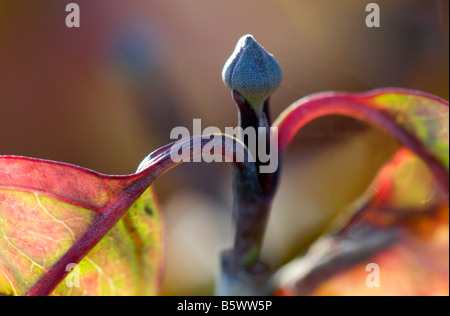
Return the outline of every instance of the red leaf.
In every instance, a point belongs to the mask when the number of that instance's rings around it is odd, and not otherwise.
[[[365,197],[371,196],[370,202],[357,213],[343,214],[344,224],[340,231],[330,233],[317,241],[305,255],[284,267],[274,279],[274,292],[283,295],[304,294],[327,295],[425,295],[448,294],[449,239],[448,232],[449,144],[449,117],[448,102],[421,92],[398,89],[383,89],[361,94],[334,93],[320,94],[302,99],[286,110],[274,125],[279,127],[280,156],[284,155],[289,144],[299,129],[314,119],[326,115],[345,115],[370,123],[387,132],[397,139],[402,146],[394,159],[381,170]],[[377,263],[381,268],[382,286],[374,289],[366,286],[366,266],[370,263]]]
[[[7,281],[15,294],[48,295],[63,279],[67,274],[66,267],[72,263],[79,263],[117,222],[149,186],[154,178],[151,167],[141,173],[125,176],[107,176],[79,167],[67,164],[28,158],[4,156],[0,158],[0,241],[0,273]]]
[[[170,154],[172,143],[149,155],[142,163],[137,173],[123,176],[109,176],[69,164],[15,156],[0,156],[0,295],[21,295],[78,294],[99,295],[103,293],[104,282],[94,279],[105,276],[104,268],[112,269],[118,278],[106,278],[110,288],[108,293],[125,295],[154,294],[159,282],[161,267],[161,232],[158,214],[149,187],[156,178],[182,162],[173,162]],[[221,155],[228,161],[236,161],[235,156],[239,151],[246,151],[242,144],[233,139],[230,149],[225,137],[216,135],[212,138],[198,136],[177,142],[178,145],[188,144],[188,149],[200,144],[199,151],[183,151],[183,159],[189,159],[201,154],[205,144],[222,147]],[[83,292],[60,288],[53,292],[68,274],[67,267],[78,263],[87,256],[89,263],[82,266],[86,274]],[[243,175],[249,172],[253,174],[253,164],[235,162],[231,165]],[[123,281],[123,271],[116,271],[120,267],[134,270],[135,274]],[[120,279],[120,291],[114,291],[116,279]],[[149,279],[154,284],[144,285]],[[131,206],[130,212],[124,217]]]

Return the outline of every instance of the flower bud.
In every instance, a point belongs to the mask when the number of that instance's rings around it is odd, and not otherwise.
[[[278,63],[274,58],[272,54],[268,53],[262,46],[258,44],[252,35],[245,35],[239,40],[233,53],[226,63],[223,70],[222,75],[223,82],[231,89],[236,91],[244,97],[253,108],[258,116],[261,114],[264,103],[270,95],[274,93],[280,85],[282,80],[282,74],[281,69]]]

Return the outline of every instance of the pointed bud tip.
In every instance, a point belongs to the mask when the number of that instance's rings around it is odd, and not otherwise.
[[[240,38],[238,42],[237,47],[247,48],[252,45],[259,45],[253,36],[254,35],[249,34],[246,34]]]
[[[231,89],[235,90],[245,97],[248,102],[254,106],[261,106],[267,98],[277,90],[281,83],[282,79],[282,74],[280,66],[273,56],[269,53],[259,44],[256,41],[252,35],[247,34],[240,38],[233,53],[226,63],[223,70],[222,75],[223,82]]]

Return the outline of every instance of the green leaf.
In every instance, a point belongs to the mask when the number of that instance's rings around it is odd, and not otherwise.
[[[400,125],[422,142],[433,156],[436,157],[449,171],[449,110],[444,101],[424,95],[416,94],[410,94],[398,92],[388,92],[370,97],[365,99],[371,106],[387,112]]]

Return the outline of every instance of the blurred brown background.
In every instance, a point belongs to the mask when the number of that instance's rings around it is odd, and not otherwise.
[[[381,29],[370,29],[365,26],[365,6],[372,1],[276,0],[205,1],[197,0],[85,0],[71,1],[49,0],[0,0],[0,154],[29,156],[68,162],[111,174],[132,173],[148,153],[169,142],[170,129],[177,126],[192,127],[192,118],[201,118],[203,126],[236,126],[237,114],[229,93],[221,81],[221,70],[240,36],[250,33],[279,60],[284,76],[283,85],[272,98],[272,111],[275,116],[294,101],[310,93],[328,90],[362,91],[382,87],[395,86],[422,90],[449,99],[449,40],[448,1],[413,0],[377,1],[381,9]],[[287,160],[266,243],[265,256],[273,266],[279,265],[307,244],[321,229],[331,214],[345,207],[366,188],[377,168],[389,157],[396,145],[388,136],[351,120],[333,117],[320,120],[308,127],[296,141]],[[231,180],[226,165],[186,164],[169,173],[156,184],[167,223],[168,258],[164,294],[211,294],[217,253],[230,239]],[[81,9],[81,29],[68,29],[65,25],[65,5],[70,2],[78,3]]]

